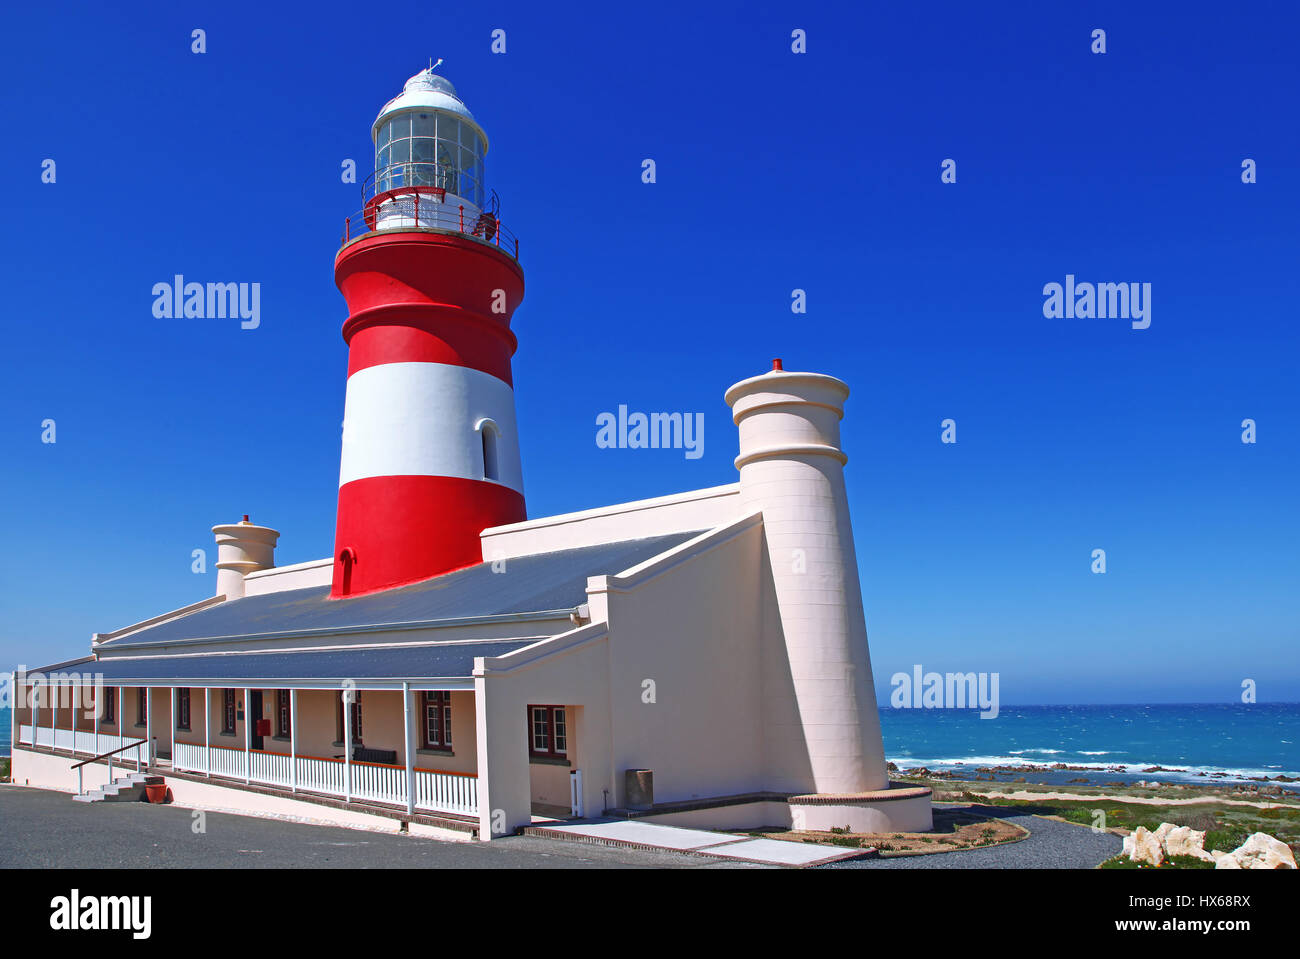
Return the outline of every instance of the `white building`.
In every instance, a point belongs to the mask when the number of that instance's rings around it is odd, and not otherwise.
[[[373,124],[377,160],[361,214],[347,222],[335,274],[351,311],[343,330],[350,354],[335,555],[318,561],[275,567],[276,531],[247,521],[219,526],[216,596],[93,639],[90,657],[16,679],[38,699],[15,715],[14,780],[65,788],[100,785],[116,774],[101,753],[152,765],[182,801],[260,812],[289,812],[353,823],[397,817],[412,829],[508,834],[540,817],[638,816],[655,821],[739,828],[766,825],[871,831],[930,828],[930,791],[890,786],[883,754],[845,485],[839,425],[849,387],[831,376],[774,369],[732,385],[725,395],[738,428],[737,483],[544,518],[526,519],[510,366],[516,343],[508,324],[524,293],[517,243],[500,222],[499,200],[483,185],[487,137],[447,81],[430,70],[413,77]],[[95,695],[93,708],[57,701],[59,688]]]

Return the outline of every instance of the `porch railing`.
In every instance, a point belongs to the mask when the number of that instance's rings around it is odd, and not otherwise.
[[[72,730],[66,729],[51,730],[48,726],[37,726],[34,745],[61,749],[93,756],[100,752],[116,750],[127,744],[138,742],[139,737],[124,737],[116,734],[100,732],[97,741],[95,732],[77,730],[74,737]],[[18,745],[33,745],[31,724],[20,724],[18,731]],[[140,745],[120,758],[134,763],[137,759],[144,763],[146,754],[144,745]]]
[[[290,757],[285,754],[257,751],[247,752],[249,768],[245,771],[245,751],[221,747],[210,747],[211,775],[217,776],[335,796],[346,797],[346,764],[341,760],[299,756],[295,758],[296,780],[291,775]],[[478,814],[477,779],[475,775],[416,769],[415,808],[423,810],[471,815]],[[355,761],[351,765],[353,798],[403,806],[406,802],[406,772],[404,767]],[[173,746],[173,766],[177,771],[207,772],[204,746],[178,743]]]
[[[301,757],[296,758],[298,777],[298,787],[306,790],[341,796],[346,795],[345,782],[345,764],[338,761]]]
[[[476,816],[479,810],[477,792],[477,776],[417,769],[415,773],[416,787],[415,807]]]

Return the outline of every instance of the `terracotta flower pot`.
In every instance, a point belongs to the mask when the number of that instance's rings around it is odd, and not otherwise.
[[[164,803],[166,796],[167,788],[164,783],[150,783],[145,786],[146,794],[149,802],[157,804]]]

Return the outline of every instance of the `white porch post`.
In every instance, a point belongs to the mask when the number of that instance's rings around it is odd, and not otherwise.
[[[151,765],[155,762],[154,746],[152,730],[152,687],[145,687],[146,738],[146,765]]]
[[[94,744],[93,755],[99,755],[102,751],[100,736],[100,715],[102,711],[102,702],[104,694],[104,687],[100,684],[96,684],[94,688],[95,689],[94,702]]]
[[[204,691],[205,695],[204,709],[205,721],[205,775],[210,778],[211,773],[210,740],[210,695],[211,691],[210,687],[205,687]]]
[[[176,686],[170,687],[170,733],[172,760],[172,765],[175,769],[176,757],[176,735],[178,724],[178,719],[176,711]]]
[[[125,712],[124,687],[118,685],[115,706],[115,716],[119,747],[126,745],[125,726]],[[126,752],[120,754],[124,764],[130,761]]]
[[[245,781],[247,785],[251,780],[251,733],[250,710],[251,701],[248,687],[243,690],[244,696],[244,714],[245,736],[244,764],[245,768]]]
[[[298,713],[297,709],[298,689],[290,689],[290,774],[290,781],[291,791],[296,792],[297,782],[296,755],[296,745],[298,726]]]
[[[345,801],[351,802],[352,782],[351,757],[351,720],[350,716],[351,692],[348,688],[341,692],[342,699],[343,719],[345,775]]]
[[[11,698],[14,704],[12,716],[14,720],[11,724],[11,747],[10,754],[12,757],[14,749],[20,740],[18,734],[18,730],[21,723],[19,717],[17,706],[18,702],[18,693],[16,677],[16,671],[12,671],[10,677],[9,689]]]
[[[69,704],[71,736],[71,752],[75,758],[77,750],[77,701],[78,697],[75,691],[78,687],[70,682],[67,687],[69,691]]]
[[[52,729],[51,746],[52,750],[57,750],[57,715],[58,709],[59,689],[58,685],[51,683],[50,687],[51,693]]]
[[[413,763],[414,747],[411,701],[411,692],[409,682],[404,682],[402,687],[404,728],[404,746],[405,762],[407,810],[408,815],[414,814],[415,791],[415,776]]]

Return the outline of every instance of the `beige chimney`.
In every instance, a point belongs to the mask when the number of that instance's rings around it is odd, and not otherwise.
[[[279,534],[277,530],[252,524],[246,514],[240,523],[214,526],[212,530],[218,547],[216,596],[224,595],[228,601],[244,597],[244,578],[247,573],[274,568],[274,550]]]

